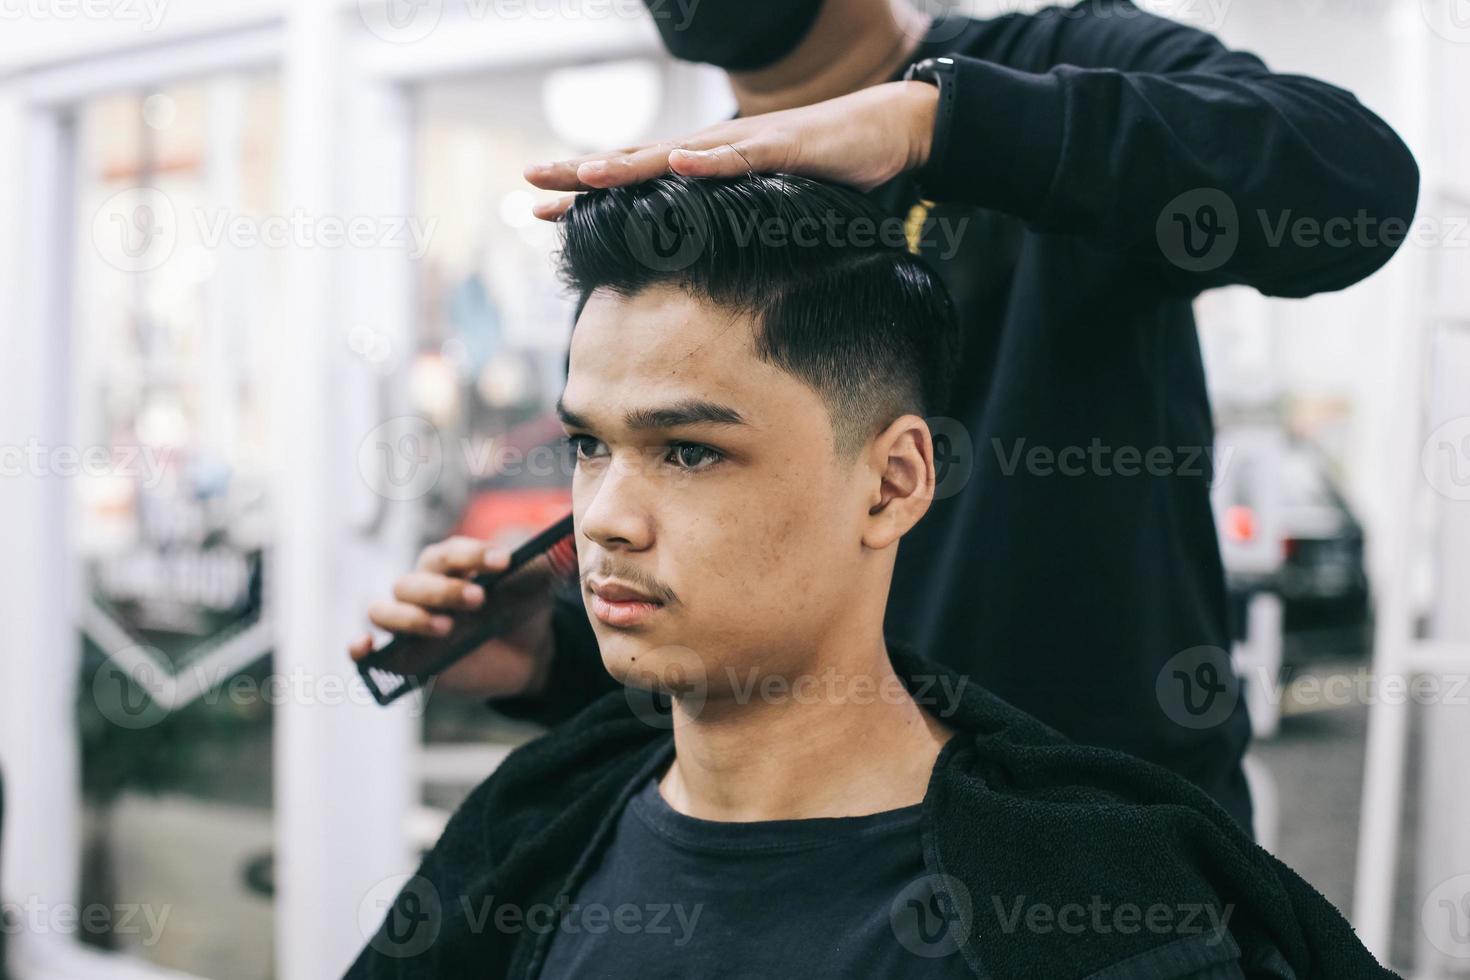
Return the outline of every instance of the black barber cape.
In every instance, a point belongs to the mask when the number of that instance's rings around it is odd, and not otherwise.
[[[1197,783],[1249,829],[1250,803],[1239,762],[1250,736],[1244,701],[1230,671],[1226,591],[1209,495],[1215,437],[1191,302],[1204,288],[1241,283],[1273,296],[1298,297],[1349,286],[1387,262],[1414,211],[1419,177],[1413,158],[1392,130],[1345,90],[1304,76],[1272,74],[1255,55],[1228,50],[1208,34],[1116,1],[987,19],[939,18],[914,57],[954,56],[953,98],[941,104],[930,165],[873,191],[890,215],[923,218],[917,251],[942,276],[955,301],[965,335],[954,398],[935,427],[940,485],[931,512],[901,541],[885,621],[887,634],[954,668],[1078,742],[1121,750],[1172,769]],[[505,713],[555,723],[611,687],[578,594],[568,615],[557,616],[557,655],[546,700],[490,702]],[[1333,244],[1294,232],[1331,223]]]
[[[957,732],[939,753],[920,812],[924,865],[948,900],[960,953],[974,975],[999,980],[1163,980],[1235,963],[1250,980],[1358,980],[1396,976],[1377,965],[1337,910],[1299,876],[1258,846],[1203,791],[1169,771],[1118,752],[1076,744],[949,669],[892,644],[891,662],[915,700]],[[629,801],[671,757],[674,736],[620,692],[612,692],[548,734],[516,750],[469,796],[389,909],[382,926],[347,973],[349,980],[538,977],[553,935],[546,918],[578,894]],[[1215,921],[1229,924],[1223,937],[1209,926]],[[1159,905],[1152,928],[1139,927]],[[1125,929],[1118,910],[1133,910]]]

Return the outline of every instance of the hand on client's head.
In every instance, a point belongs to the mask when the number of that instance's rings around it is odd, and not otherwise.
[[[557,161],[530,164],[523,173],[531,184],[547,190],[576,191],[632,185],[670,173],[692,177],[736,177],[754,173],[781,173],[808,176],[867,191],[908,170],[922,166],[928,159],[938,91],[922,81],[889,82],[806,106],[730,120],[680,137]],[[537,204],[532,211],[538,217],[554,221],[566,211],[575,194]]]
[[[653,21],[669,54],[678,59],[725,69],[740,117],[668,139],[528,166],[524,177],[534,185],[548,190],[575,191],[630,185],[670,173],[693,177],[735,177],[756,173],[786,173],[831,181],[865,191],[928,161],[938,102],[936,87],[919,81],[892,81],[912,58],[932,19],[906,0],[722,0],[690,5],[675,16],[662,4],[649,1]],[[532,213],[552,221],[564,213],[571,196],[536,205]]]

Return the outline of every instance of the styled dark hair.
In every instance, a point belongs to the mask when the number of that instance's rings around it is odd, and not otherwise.
[[[598,288],[630,297],[653,285],[670,285],[752,317],[756,321],[755,354],[809,384],[829,407],[838,454],[849,456],[901,414],[936,414],[946,410],[959,349],[959,331],[949,294],[935,272],[907,250],[903,222],[878,210],[860,193],[835,185],[792,175],[755,175],[730,179],[691,178],[671,174],[635,185],[588,191],[579,195],[561,220],[561,278],[578,294],[577,316]]]

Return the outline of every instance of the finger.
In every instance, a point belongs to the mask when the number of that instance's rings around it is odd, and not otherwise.
[[[783,169],[784,154],[779,152],[781,144],[770,140],[741,140],[704,149],[678,148],[671,151],[667,159],[670,170],[685,176],[700,177],[737,177],[752,173],[774,172]]]
[[[350,657],[355,661],[360,660],[374,650],[372,634],[364,634],[349,643],[348,648]]]
[[[652,179],[672,171],[688,176],[732,176],[780,170],[785,157],[781,142],[768,140],[744,140],[733,143],[716,141],[719,135],[700,133],[682,140],[666,141],[648,146],[586,157],[553,165],[538,165],[549,168],[562,167],[554,183],[532,178],[532,168],[527,168],[527,179],[549,189],[583,190],[627,185]],[[533,204],[533,215],[544,220],[560,220],[576,196],[567,195],[552,201]]]
[[[368,614],[370,621],[375,625],[396,634],[403,633],[430,636],[444,636],[452,630],[454,623],[452,617],[440,613],[436,614],[412,604],[388,600],[375,600],[369,607]]]
[[[632,154],[644,147],[632,146],[556,161],[542,161],[527,165],[523,171],[524,178],[533,185],[542,189],[571,191],[591,189],[578,181],[577,172],[582,163]]]
[[[448,575],[466,575],[488,570],[499,570],[508,562],[509,554],[503,549],[489,549],[482,540],[466,536],[454,536],[429,546],[421,553],[418,565],[418,570]]]
[[[394,584],[393,593],[396,600],[432,610],[451,611],[476,609],[484,600],[484,590],[478,585],[466,582],[462,579],[424,571],[415,571],[401,576]]]
[[[600,188],[630,185],[652,179],[668,172],[670,153],[682,147],[697,145],[688,140],[660,142],[631,152],[588,161],[579,165],[576,172],[577,179],[587,187]]]
[[[523,172],[524,178],[535,187],[547,190],[574,191],[590,189],[580,183],[576,175],[577,168],[584,160],[575,160],[539,163],[527,166]]]
[[[551,201],[539,202],[533,205],[532,212],[535,217],[545,220],[555,221],[560,219],[578,195],[574,194],[568,194]]]

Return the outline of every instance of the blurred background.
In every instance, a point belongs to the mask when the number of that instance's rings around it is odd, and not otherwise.
[[[734,105],[720,72],[668,60],[640,2],[559,0],[75,0],[25,0],[0,10],[0,541],[0,769],[5,785],[0,876],[10,971],[17,977],[253,979],[338,976],[459,800],[535,729],[441,695],[376,707],[356,679],[344,646],[423,544],[457,531],[513,545],[569,510],[568,472],[551,449],[572,306],[552,277],[553,226],[533,219],[523,165],[671,134],[729,116]],[[1404,136],[1425,176],[1409,239],[1384,271],[1343,292],[1288,302],[1230,288],[1201,296],[1197,308],[1219,431],[1215,501],[1256,742],[1249,759],[1259,839],[1345,910],[1373,951],[1407,976],[1470,977],[1470,601],[1470,121],[1470,4],[1463,0],[1161,0],[1139,6],[1210,30],[1282,72],[1309,73],[1350,90]],[[978,1],[925,8],[984,16],[1042,5]]]

